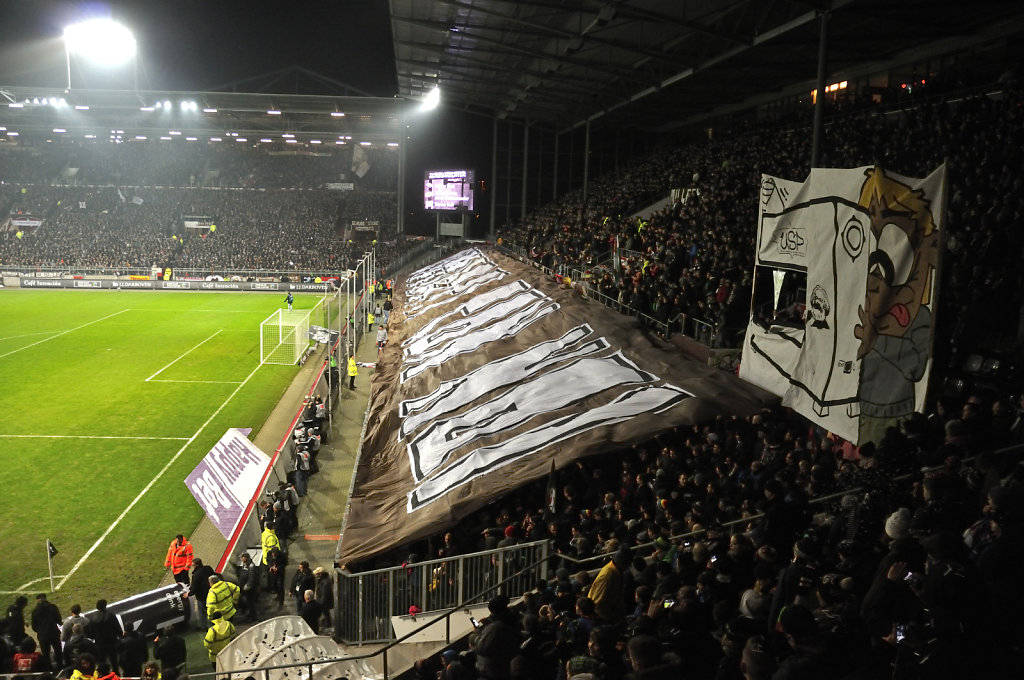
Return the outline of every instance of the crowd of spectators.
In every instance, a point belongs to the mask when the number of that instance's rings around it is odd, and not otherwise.
[[[376,239],[401,253],[405,244],[396,242],[396,158],[390,150],[359,150],[367,165],[354,170],[349,148],[271,153],[243,145],[68,143],[0,148],[0,215],[27,216],[43,220],[39,228],[8,227],[0,232],[0,263],[8,266],[85,268],[115,271],[152,266],[218,271],[228,269],[335,271],[354,265],[372,240],[352,229],[353,222],[377,222]],[[215,230],[185,228],[187,216],[206,218],[217,226]]]
[[[320,188],[329,183],[350,183],[368,191],[394,191],[397,174],[398,154],[391,148],[326,144],[301,148],[289,146],[285,148],[229,142],[135,141],[113,143],[108,140],[51,140],[34,142],[26,137],[19,144],[0,144],[0,181],[7,184],[53,184],[238,188]]]
[[[679,330],[693,331],[686,320],[697,319],[717,329],[716,342],[735,347],[746,324],[750,304],[758,196],[761,173],[801,180],[809,171],[811,136],[809,126],[751,128],[731,137],[716,132],[716,138],[659,152],[590,183],[585,204],[578,190],[503,230],[503,242],[518,247],[536,262],[567,273],[569,268],[593,271],[593,288],[633,310]],[[1024,244],[1019,227],[1024,208],[1020,171],[1024,123],[1021,90],[1009,84],[998,96],[977,96],[954,103],[926,102],[895,113],[869,108],[832,119],[823,132],[823,167],[853,167],[875,164],[908,176],[922,177],[947,161],[951,188],[945,230],[947,244],[938,317],[939,332],[954,349],[1017,332],[1023,276],[1016,262]],[[630,215],[672,190],[683,189],[677,201],[654,213],[643,226]],[[624,253],[620,271],[610,265],[615,242]]]
[[[458,528],[411,546],[418,559],[444,557],[541,540],[553,545],[552,579],[490,601],[491,614],[461,653],[454,649],[418,664],[420,675],[454,679],[791,678],[943,678],[1015,676],[1024,657],[1021,590],[1013,575],[1024,554],[1024,473],[1024,398],[1012,381],[935,392],[941,397],[875,441],[856,448],[783,408],[769,409],[747,418],[729,417],[663,434],[641,445],[559,471],[551,504],[547,479],[518,491],[461,521]],[[798,179],[807,174],[811,132],[805,128],[758,130],[661,153],[592,183],[585,205],[579,193],[544,208],[503,232],[503,241],[553,270],[570,267],[598,272],[592,285],[624,305],[663,322],[695,315],[720,328],[745,326],[749,305],[760,172]],[[937,352],[947,360],[936,368],[937,385],[949,377],[948,365],[1005,337],[1016,344],[1021,306],[1021,157],[1024,111],[1020,89],[1009,88],[998,96],[927,104],[886,117],[869,109],[832,121],[825,134],[824,166],[853,167],[875,163],[909,176],[923,176],[946,160],[951,180]],[[690,189],[642,225],[628,215],[673,188]],[[621,272],[603,267],[616,241],[626,251]]]
[[[1019,612],[1024,602],[1013,575],[1024,554],[1024,498],[1020,460],[1024,437],[1024,398],[1014,403],[972,395],[961,405],[946,401],[933,414],[917,416],[888,431],[882,443],[857,449],[777,408],[747,418],[727,417],[674,432],[603,459],[587,459],[557,474],[558,499],[551,506],[544,481],[494,503],[420,549],[421,555],[450,556],[544,539],[553,542],[552,578],[526,593],[518,606],[501,615],[503,645],[471,636],[470,652],[448,658],[465,678],[569,678],[574,672],[591,672],[601,680],[632,678],[904,678],[1010,677],[1023,653]],[[634,658],[637,647],[647,647],[644,659]]]

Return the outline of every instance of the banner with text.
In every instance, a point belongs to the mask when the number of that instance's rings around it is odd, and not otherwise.
[[[230,539],[239,522],[245,515],[249,503],[260,486],[271,463],[271,458],[247,439],[248,430],[234,428],[229,430],[186,478],[185,483],[206,514],[225,538]]]

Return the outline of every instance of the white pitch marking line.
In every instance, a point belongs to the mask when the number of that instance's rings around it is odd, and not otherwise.
[[[127,514],[144,496],[175,462],[190,445],[205,429],[254,375],[262,365],[258,365],[252,371],[211,415],[154,477],[139,493],[72,568],[56,585],[54,591],[59,590],[70,577],[74,575],[81,566],[101,544]]]
[[[224,330],[220,329],[204,340],[199,343],[176,358],[155,373],[144,381],[148,382],[178,361],[183,358],[196,349],[210,340]]]
[[[44,581],[48,580],[49,576],[45,577],[41,577],[30,581],[23,584],[16,590],[0,591],[0,594],[18,594],[26,592],[35,584]]]
[[[116,439],[154,441],[158,440],[167,441],[187,441],[188,437],[160,437],[138,436],[112,436],[90,435],[58,435],[36,434],[0,434],[0,439],[7,438],[47,438],[70,439]]]
[[[148,381],[162,383],[191,383],[214,384],[240,384],[240,381],[218,381],[196,380],[184,380],[162,379],[153,379],[151,378],[146,380]]]
[[[48,334],[51,331],[41,331],[39,332],[29,333],[0,337],[0,341],[5,341],[25,337],[29,337]]]
[[[96,323],[100,322],[128,311],[130,309],[124,309],[96,320],[85,323],[71,329],[57,333],[38,341],[14,350],[8,352],[4,354],[0,354],[0,358],[3,358],[47,341]]]

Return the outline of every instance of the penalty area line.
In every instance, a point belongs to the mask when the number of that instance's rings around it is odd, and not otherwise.
[[[143,489],[139,493],[69,571],[55,586],[54,591],[59,590],[77,571],[127,515],[176,461],[191,444],[219,414],[242,388],[256,373],[262,365],[258,364],[253,370],[235,389],[186,442]]]
[[[222,332],[223,329],[219,329],[207,338],[180,355],[155,373],[146,379],[145,382],[151,381],[158,375],[178,361],[183,358],[196,349],[210,340],[217,335]]]
[[[130,309],[124,309],[96,320],[88,322],[67,330],[54,334],[30,344],[24,346],[0,355],[0,359],[32,347],[88,326],[92,325],[126,312],[131,311]]]

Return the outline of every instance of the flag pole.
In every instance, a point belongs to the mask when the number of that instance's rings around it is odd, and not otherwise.
[[[51,544],[48,538],[46,541],[46,552],[47,556],[50,590],[52,592],[54,592],[54,583],[52,563],[52,555]]]

